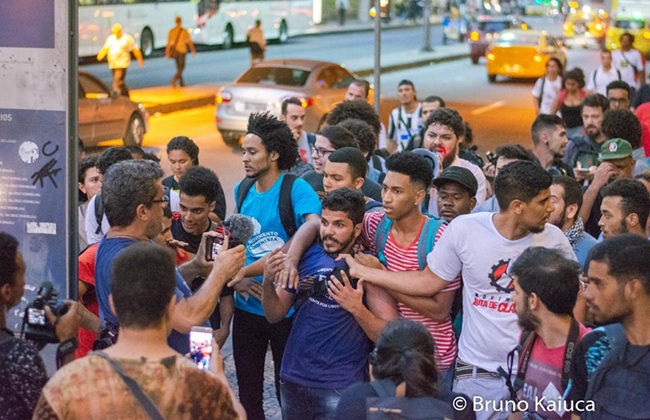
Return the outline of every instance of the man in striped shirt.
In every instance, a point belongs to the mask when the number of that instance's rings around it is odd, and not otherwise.
[[[419,242],[424,239],[422,233],[427,217],[421,213],[420,206],[432,178],[432,169],[424,157],[408,152],[392,155],[386,162],[388,171],[383,183],[382,197],[384,201],[385,217],[382,213],[366,213],[360,240],[365,247],[375,255],[379,253],[377,246],[382,246],[376,239],[378,227],[384,217],[388,218],[391,224],[383,249],[386,269],[393,272],[421,271],[419,252]],[[398,303],[400,317],[420,322],[427,328],[435,340],[436,348],[436,363],[446,391],[450,391],[453,366],[456,357],[457,345],[450,317],[451,308],[456,291],[461,285],[458,277],[435,296],[419,297],[388,291]],[[433,245],[445,229],[446,224],[440,224],[431,234],[435,235]],[[379,267],[379,260],[374,259],[374,264]],[[426,249],[427,254],[432,249]]]

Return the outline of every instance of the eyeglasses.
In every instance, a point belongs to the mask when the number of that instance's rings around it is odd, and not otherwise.
[[[163,195],[163,196],[161,199],[152,201],[151,204],[158,203],[162,203],[164,208],[168,207],[169,203],[169,198],[167,195]]]
[[[617,103],[628,103],[629,101],[629,99],[625,98],[608,98],[609,103],[610,102]]]
[[[317,148],[319,147],[312,146],[311,149],[313,155],[314,153],[319,157],[321,158],[326,156],[334,152],[334,150],[328,150],[321,148]]]

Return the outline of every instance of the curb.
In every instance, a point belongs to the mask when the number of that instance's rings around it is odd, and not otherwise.
[[[423,59],[411,62],[381,66],[380,66],[381,73],[388,73],[407,69],[441,63],[469,58],[471,53],[460,53],[447,56],[433,58]],[[374,67],[369,69],[364,69],[352,72],[355,74],[362,77],[366,77],[374,73]]]
[[[150,114],[155,114],[157,113],[164,114],[184,110],[202,107],[202,106],[213,105],[215,104],[215,95],[196,98],[170,103],[148,105],[145,101],[143,104],[145,108]]]

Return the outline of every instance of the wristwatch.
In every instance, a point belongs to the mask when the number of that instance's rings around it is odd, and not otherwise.
[[[56,359],[57,369],[61,367],[64,357],[75,351],[79,347],[78,338],[74,337],[60,343],[57,348],[56,355]]]

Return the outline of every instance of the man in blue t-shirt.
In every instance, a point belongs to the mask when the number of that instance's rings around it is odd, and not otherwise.
[[[243,160],[246,177],[254,180],[238,208],[239,213],[252,217],[255,229],[253,234],[246,244],[246,265],[231,283],[237,292],[235,296],[235,312],[233,324],[233,352],[236,368],[240,399],[250,420],[264,419],[263,398],[264,364],[269,341],[272,349],[275,371],[276,394],[279,401],[279,373],[285,346],[291,327],[291,312],[280,322],[271,325],[265,318],[261,303],[262,277],[266,255],[277,248],[283,247],[290,239],[283,225],[279,211],[282,185],[285,175],[280,172],[291,167],[299,158],[297,144],[288,126],[270,114],[251,114],[243,144]],[[295,227],[298,227],[307,221],[318,220],[321,208],[317,194],[303,179],[294,179],[290,195]],[[235,198],[239,197],[240,182],[235,188]]]
[[[291,309],[293,304],[297,309],[286,347],[280,374],[283,418],[288,420],[326,418],[334,414],[342,392],[349,386],[364,379],[370,342],[368,338],[375,341],[388,320],[397,318],[397,308],[389,302],[393,300],[383,291],[377,287],[364,288],[361,281],[355,285],[345,273],[345,264],[335,260],[340,253],[350,253],[361,232],[365,210],[365,198],[361,192],[345,188],[331,191],[321,204],[323,208],[320,227],[320,240],[312,245],[301,258],[298,267],[300,282],[297,290],[286,287],[282,281],[274,285],[275,275],[284,266],[285,254],[274,250],[266,264],[263,285],[262,303],[267,320],[272,323],[280,322]],[[367,293],[363,303],[364,289]]]
[[[161,182],[164,173],[157,164],[150,161],[138,160],[130,160],[117,163],[110,168],[105,175],[102,191],[102,197],[106,215],[111,227],[99,246],[96,259],[96,291],[100,309],[100,316],[104,325],[118,327],[119,322],[109,303],[111,271],[114,259],[127,247],[136,243],[153,239],[159,234],[162,228],[163,208],[168,205]],[[178,269],[176,279],[176,293],[178,301],[174,311],[172,322],[173,329],[168,339],[170,346],[182,354],[189,353],[189,332],[193,326],[204,324],[214,309],[218,298],[225,283],[237,273],[244,263],[244,247],[240,246],[223,252],[216,258],[214,263],[206,261],[204,253],[198,253],[196,257]],[[207,276],[207,281],[193,296],[184,279],[192,279],[200,275]],[[204,249],[204,243],[206,236],[216,236],[217,232],[204,233],[200,249]]]

